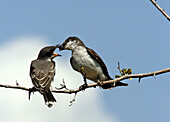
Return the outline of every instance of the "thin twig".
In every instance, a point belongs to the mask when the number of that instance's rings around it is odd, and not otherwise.
[[[141,82],[141,78],[140,76],[138,82],[140,83]]]
[[[164,10],[164,9],[161,8],[155,1],[156,0],[150,0],[159,11],[170,21],[170,17],[168,15]]]
[[[16,86],[19,86],[19,84],[16,79]]]
[[[68,106],[72,106],[73,104],[74,101],[75,103],[75,97],[76,99],[77,92],[76,92],[73,98],[70,102],[70,105]]]
[[[124,71],[120,69],[120,63],[118,61],[118,67],[117,67],[121,75],[125,75],[125,72]]]

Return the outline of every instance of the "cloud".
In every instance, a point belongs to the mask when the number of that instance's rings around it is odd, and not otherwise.
[[[113,115],[112,116],[107,112],[103,106],[102,99],[100,96],[100,89],[90,89],[85,91],[78,94],[74,103],[73,106],[69,107],[69,102],[73,97],[73,95],[63,94],[54,94],[55,98],[56,98],[57,102],[53,107],[49,109],[44,103],[43,98],[38,92],[31,96],[31,101],[28,100],[28,92],[23,91],[19,90],[0,88],[0,94],[1,98],[0,103],[0,121],[7,122],[11,121],[16,122],[22,121],[27,122],[33,122],[38,121],[45,122],[49,121],[51,122],[55,121],[64,122],[78,122],[82,121],[82,122],[86,121],[91,122],[95,121],[100,122],[117,122],[117,118]],[[15,85],[15,81],[17,80],[20,86],[33,87],[29,75],[29,69],[31,60],[33,60],[37,57],[39,50],[43,47],[49,45],[43,39],[35,37],[22,37],[14,39],[9,43],[0,46],[0,54],[1,58],[0,71],[1,76],[0,81],[1,84],[6,84]],[[69,88],[77,88],[82,82],[82,77],[77,73],[72,70],[68,62],[68,59],[63,60],[63,58],[56,58],[55,60],[57,63],[57,72],[55,77],[55,81],[53,83],[53,87],[58,86],[58,88],[63,78]]]

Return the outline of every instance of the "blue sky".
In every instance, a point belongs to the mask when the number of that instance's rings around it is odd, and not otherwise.
[[[116,69],[118,60],[123,68],[132,68],[133,73],[139,73],[150,72],[170,67],[170,61],[169,49],[170,45],[169,37],[170,29],[169,23],[165,17],[154,7],[150,1],[138,1],[134,0],[130,1],[124,0],[118,1],[108,0],[104,2],[101,0],[88,0],[84,1],[78,0],[65,0],[59,1],[53,0],[49,1],[43,0],[31,0],[27,1],[17,0],[0,0],[0,43],[1,51],[13,44],[18,51],[22,46],[17,47],[18,41],[22,44],[26,43],[27,48],[22,47],[23,53],[36,51],[34,54],[34,58],[30,58],[28,62],[34,59],[41,47],[48,45],[54,45],[62,42],[70,36],[78,36],[85,44],[87,46],[95,50],[102,58],[108,67],[109,73],[112,77],[120,72]],[[169,73],[158,76],[155,80],[153,77],[142,79],[142,83],[138,83],[136,79],[124,81],[129,83],[128,87],[115,88],[111,90],[91,89],[80,94],[87,99],[89,103],[93,97],[89,97],[85,95],[94,90],[99,96],[100,103],[105,114],[107,114],[109,118],[116,117],[115,121],[122,122],[148,122],[152,121],[156,122],[165,121],[170,121],[169,115],[170,113],[170,94],[170,82]],[[71,69],[68,61],[70,57],[71,52],[67,51],[59,52],[63,55],[62,59],[57,60],[60,65],[64,61],[76,77],[80,75]],[[170,1],[163,0],[157,2],[170,16]],[[87,102],[79,101],[79,97],[77,97],[77,100],[74,106],[83,105]],[[30,38],[31,45],[37,45],[34,50],[28,43]],[[88,116],[88,110],[83,112],[80,108],[79,111]],[[9,54],[4,54],[3,52],[4,58],[9,58]],[[29,72],[29,67],[24,67],[27,72]],[[81,81],[77,79],[76,83],[81,84]],[[10,70],[10,66],[5,69],[6,71]],[[70,108],[63,108],[68,110],[66,111],[71,111]],[[19,55],[11,54],[17,58]],[[12,49],[5,49],[10,52]],[[16,63],[12,65],[21,65]],[[4,71],[0,70],[1,74]],[[17,80],[14,77],[13,81]],[[11,100],[10,98],[5,100]],[[47,107],[42,105],[41,107]],[[55,109],[57,109],[57,104]]]

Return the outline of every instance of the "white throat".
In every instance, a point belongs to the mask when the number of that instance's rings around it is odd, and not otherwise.
[[[44,59],[47,61],[52,61],[51,58],[46,58],[48,59]]]
[[[82,56],[88,55],[87,50],[84,46],[78,46],[72,50],[72,55],[76,55],[81,57]]]

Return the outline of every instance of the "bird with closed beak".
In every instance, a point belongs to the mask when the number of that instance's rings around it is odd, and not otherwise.
[[[70,58],[70,62],[72,67],[75,71],[79,72],[86,78],[97,83],[104,89],[110,89],[117,86],[128,86],[128,84],[120,82],[105,84],[100,83],[103,81],[109,80],[113,80],[112,79],[109,74],[106,66],[102,59],[100,57],[94,50],[87,47],[85,45],[78,37],[68,37],[64,42],[64,43],[59,46],[59,50],[71,50],[72,52],[72,57]],[[87,86],[86,82],[85,80],[85,83]]]
[[[36,91],[38,91],[43,95],[45,103],[48,107],[52,107],[53,103],[56,102],[56,101],[50,89],[51,85],[51,83],[54,79],[55,73],[55,63],[52,59],[58,56],[62,56],[53,52],[56,50],[54,49],[58,48],[59,45],[55,45],[57,46],[48,46],[41,49],[41,51],[40,51],[37,59],[32,61],[31,63],[30,70],[30,75],[32,82],[34,86],[33,88],[29,89],[29,98],[30,100],[30,96],[31,92]]]

